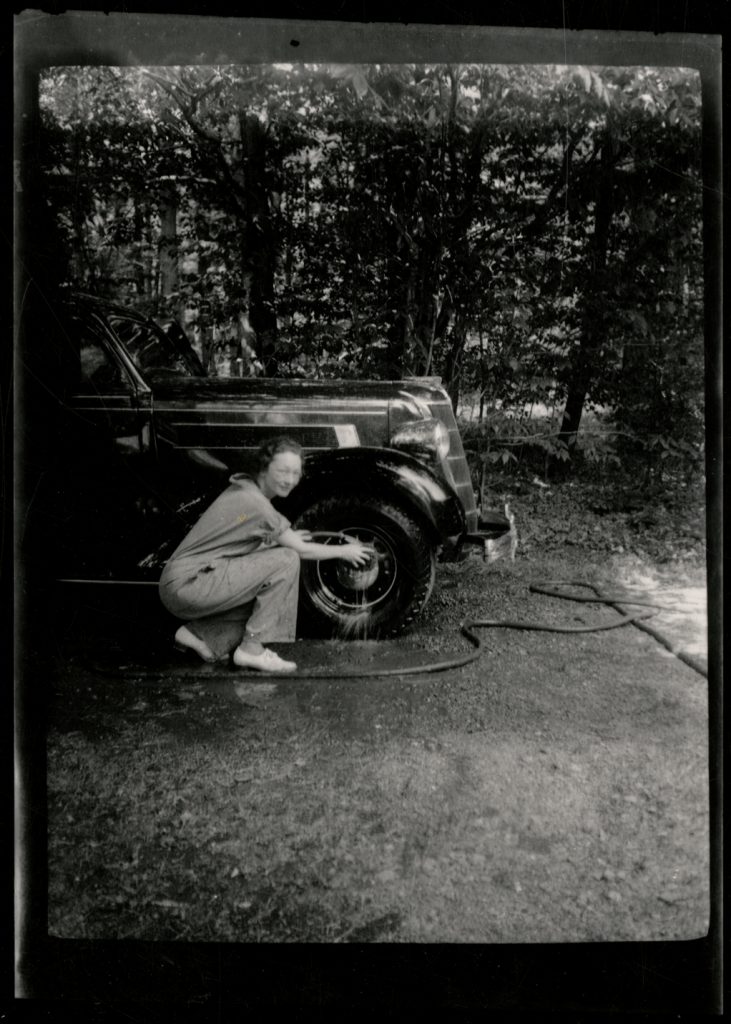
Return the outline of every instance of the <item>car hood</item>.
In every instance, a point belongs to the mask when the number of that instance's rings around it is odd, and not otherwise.
[[[240,378],[178,377],[152,376],[149,382],[156,399],[207,401],[228,401],[235,403],[238,398],[249,402],[258,398],[299,398],[306,399],[388,401],[399,398],[406,399],[412,398],[428,403],[444,401],[446,396],[443,388],[433,379],[415,379],[395,381],[363,380],[324,380]]]

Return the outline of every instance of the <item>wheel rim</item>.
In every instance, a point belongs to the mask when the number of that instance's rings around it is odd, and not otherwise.
[[[359,526],[340,526],[340,531],[373,547],[376,552],[376,565],[366,570],[351,569],[342,561],[335,559],[313,563],[312,582],[308,589],[314,601],[328,610],[340,614],[371,613],[383,606],[396,587],[399,574],[399,564],[393,539],[383,531]],[[325,543],[341,544],[340,538],[332,538]]]

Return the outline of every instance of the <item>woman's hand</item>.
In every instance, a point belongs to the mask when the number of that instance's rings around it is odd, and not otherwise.
[[[348,538],[347,544],[327,544],[312,542],[310,531],[288,528],[278,537],[278,544],[295,550],[303,560],[325,560],[342,559],[355,566],[360,566],[367,563],[370,556],[375,555],[375,549],[354,538]]]
[[[354,540],[346,544],[337,547],[337,557],[355,566],[361,566],[368,563],[370,559],[375,553],[374,548],[365,544],[358,540]]]

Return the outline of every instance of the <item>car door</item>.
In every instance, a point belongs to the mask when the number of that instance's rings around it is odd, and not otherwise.
[[[154,473],[151,423],[152,393],[135,369],[101,314],[87,311],[71,315],[66,332],[67,357],[72,361],[71,383],[64,396],[62,423],[58,443],[59,457],[55,469],[58,506],[59,573],[66,578],[115,579],[137,576],[135,567],[149,545],[149,534],[154,532],[155,516],[149,493],[149,478]]]

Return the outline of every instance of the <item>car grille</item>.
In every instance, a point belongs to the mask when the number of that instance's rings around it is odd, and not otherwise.
[[[461,438],[450,402],[446,398],[442,401],[428,403],[433,417],[441,421],[448,429],[450,441],[450,449],[446,462],[448,475],[451,475],[451,481],[462,503],[467,519],[467,526],[468,530],[476,529],[477,513],[473,486]]]

